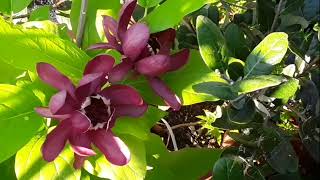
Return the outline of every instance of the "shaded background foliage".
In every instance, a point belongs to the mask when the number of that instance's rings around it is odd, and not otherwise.
[[[121,4],[119,0],[112,0],[105,2],[89,0],[82,43],[79,48],[75,43],[81,6],[81,0],[55,0],[51,1],[27,0],[1,0],[0,5],[0,59],[1,63],[0,92],[0,144],[0,179],[37,179],[49,177],[55,179],[98,179],[102,178],[117,179],[192,179],[211,176],[215,179],[314,179],[319,176],[319,105],[319,56],[320,20],[318,0],[220,0],[192,0],[188,1],[176,0],[139,0],[134,15],[135,21],[146,23],[152,32],[157,32],[170,28],[177,29],[177,37],[173,49],[192,48],[189,63],[181,70],[166,74],[163,79],[183,101],[185,106],[178,112],[169,111],[165,112],[155,107],[150,107],[147,113],[139,119],[124,118],[118,121],[113,131],[127,143],[133,156],[132,160],[127,166],[117,167],[109,163],[101,154],[86,161],[84,169],[76,171],[72,168],[73,154],[69,147],[53,163],[47,163],[41,159],[40,148],[49,127],[56,124],[34,115],[33,107],[47,104],[49,99],[55,91],[40,82],[34,70],[37,62],[44,61],[52,64],[77,82],[86,63],[98,54],[111,54],[119,63],[121,55],[115,51],[88,51],[87,48],[92,44],[105,41],[102,24],[102,15],[107,15],[117,18]],[[147,85],[144,77],[137,80],[126,79],[123,83],[135,87],[149,104],[162,105],[160,100]],[[179,151],[175,151],[172,145],[165,146],[169,137],[166,126],[158,121],[163,118],[173,125],[185,124],[175,129],[177,140],[184,140],[178,145]],[[196,108],[207,110],[202,113],[196,112]]]

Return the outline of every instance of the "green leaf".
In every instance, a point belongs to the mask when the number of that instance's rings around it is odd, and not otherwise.
[[[0,170],[1,178],[7,180],[16,180],[16,177],[14,169],[15,160],[15,156],[12,156],[12,157],[1,163],[0,164]]]
[[[0,143],[0,162],[1,162],[7,159],[17,152],[23,145],[27,143],[30,139],[39,129],[43,125],[41,117],[34,112],[34,108],[41,105],[40,101],[33,93],[28,90],[12,85],[0,84],[0,130],[1,128],[0,137],[0,142],[6,142],[9,140],[15,143]]]
[[[133,136],[129,135],[118,135],[125,143],[129,147],[131,155],[131,160],[127,165],[123,166],[117,166],[112,164],[107,161],[105,156],[101,154],[91,157],[85,162],[84,167],[88,172],[96,176],[103,178],[122,180],[128,180],[126,179],[135,180],[140,180],[144,179],[146,173],[146,169],[147,163],[146,165],[145,147],[143,141]]]
[[[147,24],[149,26],[150,30],[152,33],[157,32],[171,28],[179,24],[183,17],[190,13],[191,13],[199,9],[206,4],[215,2],[218,0],[187,0],[189,1],[181,0],[167,0],[149,14],[143,19]]]
[[[290,98],[294,96],[297,91],[299,87],[299,80],[293,78],[288,81],[280,85],[271,96],[279,99],[283,99],[283,102],[286,103]]]
[[[45,31],[40,29],[26,29],[21,26],[15,26],[6,22],[0,17],[0,46],[1,52],[0,61],[13,65],[18,68],[33,71],[35,71],[36,63],[41,62],[46,62],[51,64],[57,68],[63,73],[74,79],[79,79],[82,75],[83,69],[89,58],[85,53],[78,48],[71,42],[60,38],[56,35]]]
[[[116,121],[116,124],[112,131],[117,134],[128,134],[134,136],[143,140],[145,140],[149,137],[150,130],[160,119],[164,117],[167,113],[155,107],[149,106],[148,110],[142,117],[138,118],[130,118],[128,117],[124,118],[120,118],[120,119]]]
[[[42,132],[32,138],[23,148],[19,150],[16,156],[15,163],[15,169],[16,175],[19,180],[40,179],[61,179],[80,180],[81,172],[80,170],[75,170],[73,167],[73,159],[74,153],[70,146],[64,148],[64,149],[54,161],[49,163],[43,160],[41,150],[42,145],[45,140],[46,134]]]
[[[155,6],[159,4],[162,0],[138,0],[138,4],[143,7],[146,8],[154,7]]]
[[[244,68],[245,63],[242,60],[234,58],[231,57],[230,59],[229,57],[227,70],[226,72],[229,77],[233,80],[235,81],[242,77],[243,77],[244,73],[243,74]]]
[[[13,84],[15,81],[17,76],[18,76],[23,73],[23,70],[18,69],[16,68],[12,65],[10,65],[6,63],[2,62],[0,68],[0,72],[3,74],[5,74],[5,77],[4,75],[0,76],[0,83]]]
[[[243,174],[244,169],[243,168],[241,159],[236,157],[222,157],[224,158],[220,158],[215,164],[213,168],[213,174],[215,179],[228,180],[244,180],[244,172]]]
[[[50,18],[50,6],[42,6],[38,8],[31,12],[29,19],[29,21],[38,21],[49,20]]]
[[[251,100],[247,100],[244,105],[241,109],[236,109],[230,106],[223,109],[222,118],[221,116],[220,121],[225,122],[231,122],[231,124],[241,124],[239,125],[247,124],[254,120],[256,115],[255,105],[253,101]],[[219,122],[218,120],[217,122]]]
[[[311,20],[316,17],[320,18],[319,17],[319,15],[320,9],[319,11],[320,2],[317,0],[305,0],[304,3],[303,12],[304,16],[308,19],[306,20]]]
[[[284,33],[280,32],[276,32],[278,33],[274,33],[270,34],[261,41],[254,49],[247,58],[244,70],[245,76],[246,77],[252,76],[255,75],[266,75],[271,73],[273,69],[273,66],[280,63],[286,53],[288,46],[288,35]]]
[[[235,24],[231,23],[226,27],[224,36],[228,47],[232,54],[234,54],[236,58],[243,59],[245,59],[249,54],[249,45],[246,38],[244,32]]]
[[[83,49],[86,49],[91,45],[105,41],[105,36],[102,23],[102,15],[106,15],[110,16],[114,18],[117,18],[121,7],[120,1],[118,0],[108,0],[108,2],[106,2],[99,0],[89,0],[88,3],[86,17],[86,23],[85,23],[83,39],[82,46]],[[79,19],[81,12],[81,4],[82,0],[73,0],[72,2],[72,6],[71,10],[70,17],[72,28],[74,34],[77,34],[77,30],[79,21]]]
[[[214,99],[215,98],[225,100],[231,100],[236,98],[237,96],[237,94],[231,90],[231,86],[230,85],[226,83],[216,82],[203,82],[205,83],[200,83],[193,86],[193,88],[196,92],[201,93],[212,95]]]
[[[11,12],[15,13],[19,12],[25,8],[30,4],[32,0],[1,0],[0,3],[0,12],[2,12],[8,15],[11,15]]]
[[[153,169],[148,173],[147,180],[173,179],[199,179],[207,174],[212,168],[215,163],[219,158],[223,150],[218,149],[194,148],[185,148],[178,151],[171,152],[166,154],[159,155],[157,161],[152,165]]]
[[[297,171],[298,169],[298,159],[293,148],[290,143],[284,140],[283,140],[274,148],[267,159],[268,162],[271,167],[277,171],[282,174],[288,173],[292,173]]]
[[[221,32],[218,26],[212,22],[209,18],[206,17],[201,15],[197,17],[196,27],[198,40],[199,47],[201,55],[204,61],[209,68],[213,70],[223,67],[223,64],[225,57],[227,49],[226,50],[226,45],[224,37]]]
[[[189,62],[181,69],[177,71],[164,75],[162,78],[165,82],[178,96],[182,98],[184,105],[189,105],[201,102],[208,101],[216,101],[220,99],[209,94],[196,92],[193,88],[194,85],[212,81],[217,82],[226,83],[227,81],[221,78],[220,75],[208,69],[202,60],[199,52],[195,50],[192,50],[190,55]],[[162,100],[153,92],[145,78],[135,79],[136,80],[125,81],[124,83],[132,86],[136,88],[148,103],[155,104],[162,104]]]
[[[241,94],[244,93],[248,93],[262,89],[279,85],[280,84],[286,79],[281,76],[271,75],[263,75],[259,76],[255,76],[236,82],[233,86],[233,91]]]

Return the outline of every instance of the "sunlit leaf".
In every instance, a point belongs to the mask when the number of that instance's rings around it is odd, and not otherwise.
[[[13,13],[16,13],[22,10],[28,6],[31,2],[33,0],[1,0],[0,3],[0,12],[2,12],[8,15],[11,15],[11,11]]]
[[[16,86],[10,85],[0,84],[0,130],[1,128],[0,137],[0,142],[2,142],[0,145],[0,163],[10,157],[18,151],[21,147],[27,143],[30,139],[40,128],[43,125],[42,118],[37,115],[34,111],[34,107],[42,105],[40,101],[31,91]],[[12,143],[8,143],[9,139]]]

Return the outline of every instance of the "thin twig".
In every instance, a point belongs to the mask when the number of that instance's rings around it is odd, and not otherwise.
[[[281,8],[283,1],[284,0],[280,0],[280,2],[279,2],[277,10],[275,14],[274,21],[273,22],[269,33],[272,33],[274,30],[280,14]]]
[[[192,126],[199,125],[199,122],[193,122],[189,123],[185,123],[176,125],[171,127],[172,130],[183,127],[187,127]]]
[[[88,0],[82,0],[80,14],[79,21],[77,29],[76,42],[79,48],[80,46],[81,48],[83,37],[85,24],[87,11]]]
[[[169,124],[165,119],[161,119],[162,123],[163,121],[166,126],[168,130],[169,134],[171,137],[171,138],[173,145],[175,151],[178,151],[178,149],[176,141],[175,136],[170,125]]]

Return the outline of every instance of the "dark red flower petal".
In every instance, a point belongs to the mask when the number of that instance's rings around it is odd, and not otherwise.
[[[150,34],[149,29],[145,24],[139,23],[135,23],[137,24],[132,25],[126,32],[123,39],[122,48],[123,51],[125,56],[127,56],[130,60],[134,61],[141,53],[147,45]]]
[[[103,16],[103,21],[104,31],[109,44],[110,44],[116,47],[118,44],[118,42],[116,38],[117,34],[117,23],[112,17],[108,16]]]
[[[181,51],[172,55],[171,54],[170,61],[169,70],[167,71],[175,71],[179,69],[183,66],[188,62],[190,52],[189,49],[185,49]]]
[[[128,25],[137,3],[137,0],[126,0],[126,1],[123,5],[120,12],[120,16],[119,20],[118,25],[117,35],[121,42],[122,41],[123,41],[125,33],[127,30]]]
[[[91,145],[91,141],[87,133],[83,133],[77,134],[79,133],[74,133],[70,136],[69,141],[73,150],[77,155],[84,156],[93,156],[97,154],[92,150]]]
[[[115,110],[115,116],[118,117],[131,117],[135,118],[140,117],[147,111],[148,107],[148,105],[147,104],[143,104],[141,105],[118,105],[114,106]]]
[[[49,104],[49,108],[52,114],[57,115],[64,115],[72,113],[74,111],[79,108],[79,104],[65,91],[67,90],[63,90],[51,97]]]
[[[159,54],[164,54],[169,55],[170,53],[170,49],[172,48],[176,35],[176,31],[173,29],[171,28],[154,34],[151,36],[155,37],[160,47]]]
[[[59,120],[63,120],[68,118],[72,115],[70,114],[58,115],[52,114],[52,113],[49,108],[42,107],[39,107],[35,108],[35,111],[40,115],[47,118],[51,118]]]
[[[109,162],[115,165],[121,166],[125,165],[129,162],[131,157],[129,149],[121,139],[115,136],[114,135],[111,131],[107,131],[103,129],[99,129],[95,131],[90,131],[90,137],[92,141],[95,145],[105,156]]]
[[[169,89],[167,85],[159,78],[153,77],[155,78],[148,78],[148,80],[152,88],[159,96],[163,98],[166,104],[171,107],[175,110],[179,110],[181,107],[181,102],[179,98],[173,91]]]
[[[135,67],[138,73],[149,76],[158,76],[163,74],[167,72],[169,68],[170,62],[170,57],[165,55],[155,55],[148,57],[141,60],[136,63]]]
[[[112,83],[120,82],[120,81],[124,80],[126,76],[133,67],[133,64],[129,62],[125,61],[122,62],[114,67],[110,72],[108,76],[108,81]]]
[[[75,159],[74,160],[73,167],[76,169],[81,169],[83,165],[85,160],[86,160],[87,157],[85,156],[81,156],[75,153],[74,155]]]
[[[66,120],[63,120],[61,123],[48,134],[44,143],[42,146],[42,152],[44,160],[48,161],[49,162],[53,161],[61,152],[64,148],[70,132],[70,121]]]
[[[99,43],[92,45],[90,47],[89,46],[87,50],[92,50],[107,49],[114,49],[120,51],[118,52],[122,52],[121,48],[119,49],[120,48],[116,46],[109,43]]]
[[[73,127],[73,133],[81,133],[85,132],[90,128],[91,124],[91,123],[88,117],[84,114],[79,111],[74,111],[70,118],[72,129]]]
[[[85,75],[79,83],[79,85],[76,89],[76,95],[77,97],[81,102],[87,97],[94,94],[95,93],[100,89],[102,85],[101,83],[105,78],[102,73],[95,73],[93,74],[89,74]]]
[[[94,58],[94,59],[87,63],[86,67],[84,71],[84,75],[88,74],[97,73],[101,73],[106,74],[111,70],[113,66],[115,61],[113,57],[108,55],[99,55]]]
[[[74,92],[75,88],[69,78],[59,72],[56,68],[51,65],[47,63],[38,63],[36,69],[37,67],[37,72],[40,78],[43,81],[48,84],[58,89],[59,90],[65,90],[72,95],[74,95]]]
[[[124,105],[122,104],[131,105],[141,105],[143,104],[143,100],[139,93],[133,88],[129,86],[123,85],[113,85],[111,86],[106,88],[100,92],[101,95],[107,99],[110,99],[111,104],[114,105]]]

